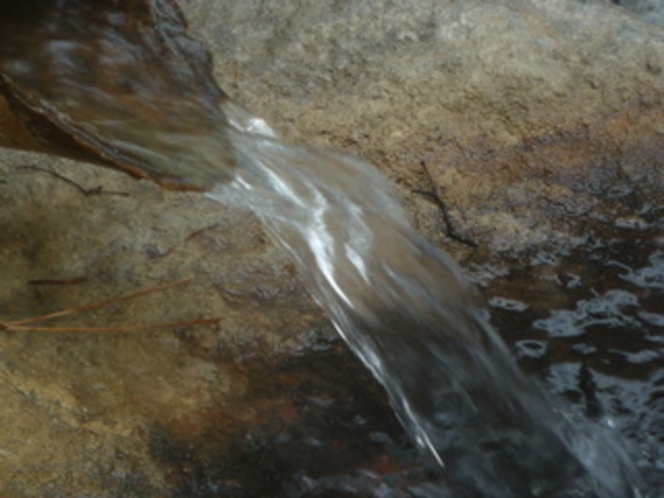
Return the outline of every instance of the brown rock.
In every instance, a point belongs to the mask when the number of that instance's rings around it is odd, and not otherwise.
[[[663,148],[664,36],[661,30],[629,15],[624,9],[603,3],[549,2],[453,2],[423,1],[413,4],[375,2],[322,4],[314,1],[264,9],[259,3],[212,6],[216,2],[202,0],[185,4],[194,28],[222,57],[216,57],[217,75],[224,89],[295,139],[349,150],[378,165],[401,186],[403,195],[422,230],[439,242],[448,242],[440,207],[412,191],[437,191],[444,202],[456,232],[490,250],[521,250],[540,244],[572,244],[587,233],[589,219],[605,223],[635,208],[616,201],[612,193],[625,188],[637,192],[641,205],[661,201]],[[449,248],[461,258],[453,244]]]
[[[220,324],[161,331],[102,334],[0,333],[0,421],[0,494],[7,496],[282,496],[298,475],[317,477],[352,473],[359,468],[394,474],[402,465],[368,434],[400,434],[369,374],[333,343],[330,326],[309,298],[286,256],[274,247],[251,216],[207,202],[201,195],[163,192],[153,185],[79,163],[5,150],[0,156],[0,253],[2,282],[0,312],[2,323],[87,303],[190,276],[196,278],[191,284],[69,317],[69,325],[106,326],[222,317]],[[385,2],[304,2],[276,4],[199,0],[182,3],[197,33],[213,47],[220,85],[255,113],[265,117],[292,140],[344,148],[373,162],[395,180],[421,231],[465,261],[483,262],[497,251],[522,251],[555,245],[569,247],[593,231],[601,238],[614,224],[639,223],[662,198],[664,37],[662,31],[605,4],[555,2],[419,2],[417,6]],[[441,205],[458,238],[476,242],[481,250],[451,240]],[[436,193],[442,202],[435,203],[417,191]]]

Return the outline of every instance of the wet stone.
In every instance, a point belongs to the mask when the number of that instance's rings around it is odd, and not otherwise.
[[[214,50],[217,79],[225,90],[292,140],[336,147],[370,160],[397,182],[399,191],[421,232],[451,252],[476,278],[495,324],[525,370],[590,417],[607,417],[637,448],[638,460],[653,485],[663,482],[664,446],[662,275],[662,78],[664,39],[662,31],[605,2],[419,2],[416,8],[379,0],[360,3],[285,2],[279,5],[197,0],[181,3],[195,31]],[[130,332],[80,333],[0,332],[0,494],[17,498],[31,496],[254,497],[439,496],[442,478],[415,453],[370,374],[347,351],[304,288],[303,279],[250,215],[213,204],[197,194],[165,193],[153,185],[79,163],[3,150],[0,156],[0,316],[3,323],[110,298],[191,276],[192,283],[67,317],[47,325],[112,326],[177,322],[219,317],[218,324]],[[552,333],[551,318],[570,317],[574,333]]]

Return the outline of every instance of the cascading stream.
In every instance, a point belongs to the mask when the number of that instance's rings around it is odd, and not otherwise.
[[[229,136],[238,156],[238,170],[232,183],[218,185],[208,196],[224,204],[251,210],[262,220],[270,233],[296,260],[318,303],[326,310],[344,339],[384,386],[399,417],[420,448],[446,468],[455,496],[516,497],[617,497],[639,496],[637,472],[619,446],[599,428],[581,420],[570,420],[562,408],[517,369],[498,335],[487,325],[458,266],[414,231],[391,193],[391,185],[373,167],[357,159],[325,150],[293,147],[280,143],[261,120],[244,116],[238,108],[227,106],[227,114],[240,130],[229,130]]]

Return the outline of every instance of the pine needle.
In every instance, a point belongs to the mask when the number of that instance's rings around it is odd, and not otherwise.
[[[8,322],[0,325],[0,330],[15,332],[56,332],[60,333],[69,332],[121,332],[193,326],[214,323],[218,323],[223,318],[211,318],[180,322],[134,325],[102,327],[67,327],[32,325],[37,323],[109,305],[152,293],[169,289],[181,285],[190,283],[193,279],[187,278],[180,280],[160,285],[100,301],[61,310],[51,313],[25,319]]]

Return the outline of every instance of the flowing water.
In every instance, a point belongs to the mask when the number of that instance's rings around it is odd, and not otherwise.
[[[446,470],[450,496],[523,497],[616,497],[641,496],[638,472],[611,430],[573,416],[518,370],[498,335],[487,324],[484,315],[475,304],[472,290],[453,261],[414,232],[390,192],[392,188],[374,168],[354,158],[327,151],[287,146],[275,139],[262,121],[245,117],[235,120],[239,129],[228,131],[239,161],[234,181],[217,186],[209,196],[220,202],[254,211],[263,221],[272,235],[289,251],[298,264],[319,304],[326,310],[344,339],[386,389],[396,413],[419,447]],[[231,120],[239,111],[230,108]]]
[[[373,167],[357,159],[330,151],[286,145],[278,140],[267,125],[226,101],[222,112],[215,106],[225,98],[205,85],[179,97],[176,90],[192,79],[209,77],[209,72],[193,70],[187,64],[197,54],[167,2],[152,2],[153,11],[138,9],[138,13],[169,28],[157,30],[158,37],[127,33],[126,26],[150,32],[149,26],[129,22],[138,2],[110,2],[111,12],[92,10],[83,2],[72,2],[78,16],[96,20],[92,31],[71,16],[61,16],[58,3],[45,1],[45,42],[40,45],[30,39],[10,40],[13,51],[0,52],[5,92],[13,96],[14,102],[63,130],[108,161],[131,171],[146,170],[151,177],[197,187],[225,178],[207,195],[220,203],[256,213],[273,237],[293,256],[318,303],[326,310],[344,340],[383,385],[402,424],[433,465],[444,468],[445,479],[419,496],[517,498],[621,498],[650,496],[609,419],[592,422],[555,399],[523,373],[477,303],[474,291],[455,263],[413,230],[391,192],[392,186]],[[151,78],[132,70],[142,59],[146,45],[152,57],[162,60],[165,52],[168,70]],[[116,64],[127,79],[119,89],[100,85],[96,64],[103,69]],[[12,15],[22,23],[20,32],[3,29],[3,35],[33,33],[32,11],[12,6]],[[574,313],[542,319],[539,326],[548,330],[577,317]],[[173,87],[150,83],[169,78],[169,71],[176,75]],[[168,101],[169,119],[163,125],[158,110]],[[98,35],[101,43],[85,49],[91,35]],[[629,278],[650,278],[643,272]],[[651,320],[661,320],[661,315],[650,314]]]

